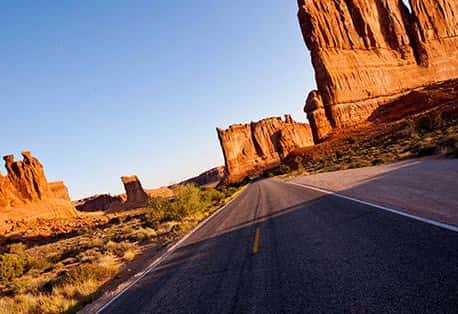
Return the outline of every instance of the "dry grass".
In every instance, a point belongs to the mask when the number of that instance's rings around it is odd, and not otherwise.
[[[100,288],[122,270],[124,264],[136,258],[145,244],[163,246],[173,241],[191,229],[231,198],[237,190],[233,189],[224,192],[216,192],[211,189],[201,189],[189,187],[179,187],[181,199],[163,199],[167,202],[173,203],[182,216],[157,223],[152,228],[149,216],[154,209],[150,208],[128,212],[108,220],[106,224],[99,224],[86,228],[73,236],[48,241],[27,247],[20,243],[9,245],[2,245],[0,252],[1,257],[7,256],[8,263],[3,263],[0,267],[6,266],[13,274],[7,271],[9,277],[0,287],[0,313],[74,313],[86,304],[90,302],[100,294]]]

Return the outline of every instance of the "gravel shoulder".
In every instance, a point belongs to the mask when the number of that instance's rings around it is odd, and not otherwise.
[[[336,192],[351,197],[402,210],[408,213],[453,225],[458,225],[458,160],[438,157],[417,159],[384,165],[297,177],[288,181],[316,187]]]

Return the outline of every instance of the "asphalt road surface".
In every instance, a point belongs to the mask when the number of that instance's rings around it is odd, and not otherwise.
[[[189,238],[155,269],[101,312],[104,313],[339,313],[458,313],[458,233],[434,226],[366,205],[274,180],[263,180],[252,184],[234,201]]]

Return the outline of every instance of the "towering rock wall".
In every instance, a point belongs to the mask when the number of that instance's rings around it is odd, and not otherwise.
[[[62,218],[75,217],[77,214],[70,201],[68,191],[63,182],[48,182],[45,175],[43,166],[37,158],[33,157],[29,151],[23,151],[23,161],[15,161],[13,155],[8,155],[4,157],[5,165],[7,172],[6,176],[0,175],[0,226],[6,219],[22,219],[27,220],[31,218]]]
[[[311,130],[308,124],[294,122],[290,116],[286,115],[284,122],[281,118],[270,118],[248,124],[240,124],[232,125],[227,130],[217,129],[218,134],[225,160],[226,182],[231,183],[237,182],[242,180],[248,176],[256,174],[273,167],[277,166],[292,150],[313,145],[313,140]]]
[[[334,128],[341,128],[355,125],[365,120],[381,105],[394,99],[410,89],[458,77],[458,0],[410,0],[412,12],[399,0],[299,0],[299,19],[305,42],[311,53],[318,90],[313,92],[308,98],[305,107],[316,141],[321,140]]]

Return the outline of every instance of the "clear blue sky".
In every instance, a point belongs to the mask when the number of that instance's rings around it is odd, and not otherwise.
[[[297,23],[297,2],[280,0],[250,1],[243,0],[223,1],[208,0],[88,1],[4,1],[0,6],[1,29],[0,70],[1,154],[13,153],[17,156],[22,149],[30,149],[44,164],[49,180],[65,180],[74,199],[98,193],[117,193],[123,191],[119,176],[138,174],[146,188],[152,188],[178,181],[224,163],[215,128],[291,112],[296,119],[304,121],[303,104],[308,91],[314,87],[313,70]]]

